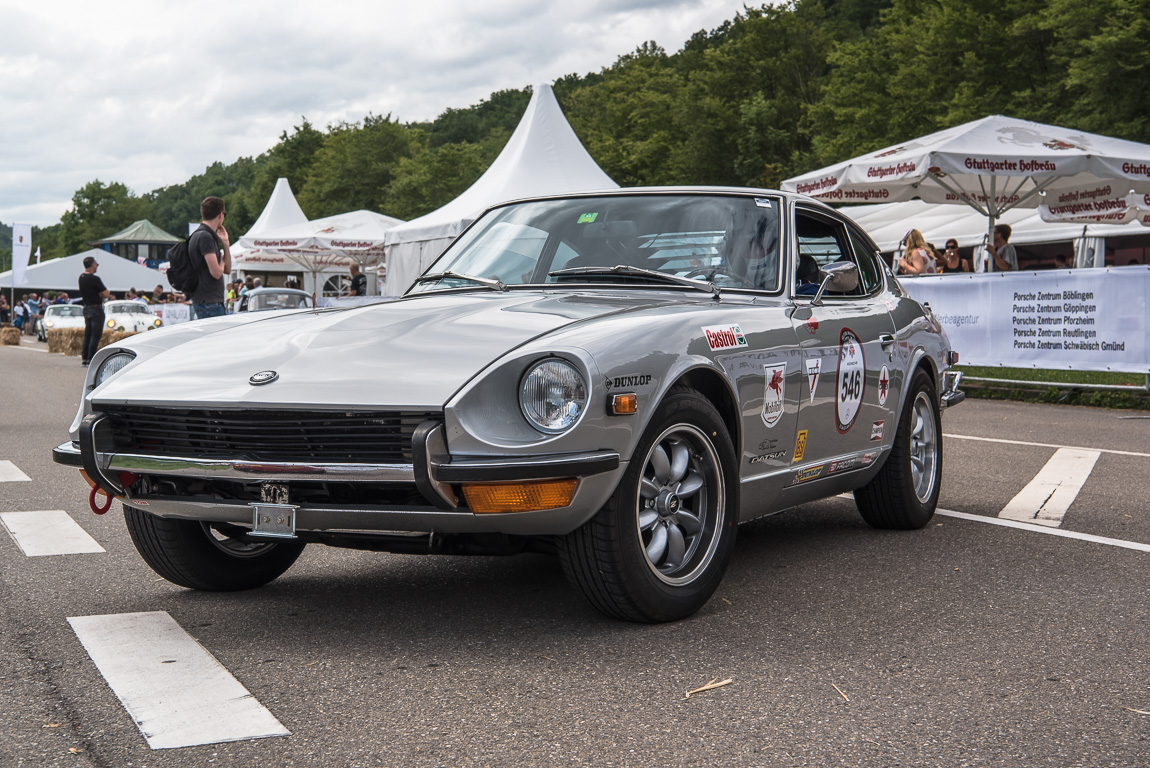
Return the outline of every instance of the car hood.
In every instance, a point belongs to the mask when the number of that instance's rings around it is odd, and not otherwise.
[[[249,407],[302,406],[432,410],[441,408],[472,377],[511,350],[539,336],[588,319],[683,301],[681,296],[637,296],[508,292],[496,294],[438,294],[344,310],[293,313],[219,330],[140,359],[91,394],[94,405],[138,404],[198,407]],[[267,370],[278,374],[273,382],[256,386],[248,378]]]

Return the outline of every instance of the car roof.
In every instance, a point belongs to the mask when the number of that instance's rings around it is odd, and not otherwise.
[[[269,293],[288,294],[310,297],[310,293],[299,289],[270,287],[261,287],[248,291],[247,296],[261,295]]]
[[[522,198],[506,201],[490,206],[488,210],[518,203],[535,201],[642,195],[711,195],[734,196],[763,196],[782,197],[786,203],[798,201],[829,210],[834,210],[825,203],[805,195],[773,189],[744,187],[680,185],[682,186],[671,186],[625,187]]]

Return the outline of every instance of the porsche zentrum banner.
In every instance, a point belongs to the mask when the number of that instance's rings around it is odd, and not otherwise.
[[[916,300],[929,303],[964,365],[1150,373],[1150,350],[1147,343],[1150,300],[1150,267],[1132,266],[1118,268],[929,276],[899,280]]]

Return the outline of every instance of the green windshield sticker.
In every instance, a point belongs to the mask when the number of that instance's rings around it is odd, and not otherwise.
[[[580,215],[577,222],[579,224],[590,223],[594,222],[597,217],[598,213],[596,212],[594,213],[585,213]]]

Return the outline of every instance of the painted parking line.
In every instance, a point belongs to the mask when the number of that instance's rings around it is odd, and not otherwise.
[[[949,439],[969,440],[995,443],[1060,449],[1065,448],[1087,451],[1091,450],[1109,454],[1139,457],[1150,457],[1150,453],[1086,447],[1012,440],[1007,439],[944,433],[944,438]]]
[[[6,460],[0,460],[0,482],[7,482],[30,481],[31,479],[10,461]]]
[[[1066,513],[1090,475],[1100,455],[1100,451],[1068,448],[1059,448],[1032,480],[998,513],[998,518],[1027,522],[1054,527],[1060,526]]]
[[[260,738],[291,734],[264,706],[166,612],[136,613],[71,617],[69,623],[96,666],[132,718],[152,749],[164,749]]]
[[[44,510],[0,513],[0,521],[27,557],[31,557],[105,552],[104,548],[63,510]]]
[[[1129,541],[1098,536],[1045,526],[994,517],[966,513],[939,508],[935,514],[971,521],[1000,526],[1042,534],[1129,549],[1144,552],[1150,552],[1150,544]]]

